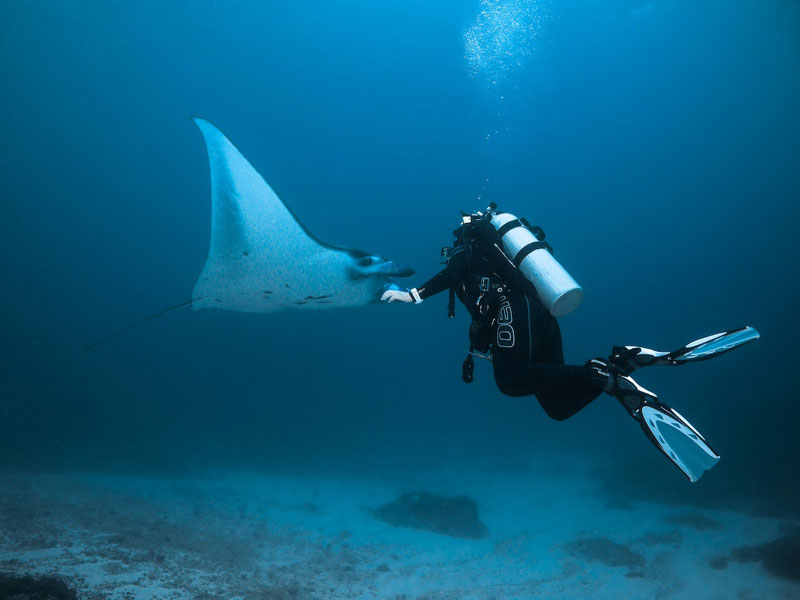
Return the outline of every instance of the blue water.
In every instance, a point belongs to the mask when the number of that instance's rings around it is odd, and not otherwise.
[[[382,465],[494,464],[500,470],[522,469],[530,458],[548,455],[591,464],[610,488],[632,496],[797,515],[800,499],[796,367],[800,322],[797,235],[800,144],[800,9],[795,1],[741,2],[526,2],[293,2],[93,2],[0,3],[1,256],[0,467],[27,470],[82,469],[150,474],[183,473],[204,469],[357,470]],[[478,364],[472,386],[459,381],[468,323],[460,305],[454,322],[446,318],[446,293],[419,306],[377,305],[359,309],[255,315],[217,311],[175,311],[85,354],[81,346],[172,304],[186,301],[207,255],[210,221],[209,177],[205,146],[190,117],[200,115],[224,130],[315,236],[333,244],[370,250],[417,269],[416,286],[440,269],[439,248],[449,244],[461,210],[476,210],[491,201],[544,227],[559,259],[587,291],[581,309],[561,321],[567,361],[579,364],[622,343],[670,349],[701,336],[747,324],[758,327],[763,339],[713,362],[643,373],[639,381],[693,421],[724,459],[694,486],[655,451],[614,401],[604,396],[567,423],[551,422],[533,398],[507,399],[496,390],[488,363]]]

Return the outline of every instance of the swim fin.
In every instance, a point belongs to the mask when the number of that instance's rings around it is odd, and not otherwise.
[[[622,375],[628,375],[639,368],[647,366],[670,365],[679,365],[713,358],[760,337],[759,333],[754,327],[746,326],[741,328],[719,333],[693,341],[678,349],[670,352],[658,351],[636,346],[617,346],[613,348],[609,361]]]
[[[688,421],[672,408],[660,402],[645,402],[640,411],[637,419],[648,438],[660,450],[683,472],[690,481],[694,483],[702,476],[705,471],[714,467],[721,457],[713,449],[704,438]]]
[[[609,392],[617,397],[632,417],[639,422],[648,439],[682,471],[691,482],[695,482],[708,470],[715,466],[720,457],[697,430],[675,410],[658,400],[656,395],[641,386],[629,376],[616,375],[613,389]]]

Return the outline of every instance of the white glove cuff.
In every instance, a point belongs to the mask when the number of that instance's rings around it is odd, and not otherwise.
[[[416,288],[412,288],[409,292],[414,302],[414,303],[418,304],[422,302],[423,300],[420,296],[418,291]]]

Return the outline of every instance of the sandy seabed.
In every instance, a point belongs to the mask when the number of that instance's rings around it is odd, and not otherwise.
[[[84,473],[36,474],[0,472],[0,573],[57,575],[76,591],[79,599],[289,599],[495,600],[508,599],[800,599],[800,581],[774,573],[774,567],[759,558],[758,545],[770,543],[798,527],[796,523],[726,511],[700,510],[695,507],[624,501],[608,497],[591,478],[534,468],[524,474],[460,469],[410,473],[406,471],[356,476],[216,474],[192,478],[142,478]],[[476,539],[463,539],[418,529],[395,527],[377,519],[373,509],[413,489],[474,498],[489,535]]]

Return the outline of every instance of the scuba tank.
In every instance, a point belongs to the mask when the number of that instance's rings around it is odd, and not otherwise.
[[[508,213],[496,213],[490,211],[491,218],[490,223],[496,230],[501,239],[503,248],[509,258],[519,270],[535,287],[543,304],[554,317],[561,317],[570,313],[578,307],[583,297],[583,290],[575,280],[553,256],[547,243],[543,241],[544,235],[540,228],[532,227],[523,219],[518,219],[515,215]]]
[[[582,301],[583,289],[553,256],[551,247],[544,241],[545,235],[541,228],[532,226],[524,219],[520,219],[511,213],[496,212],[496,204],[492,203],[485,212],[479,212],[472,215],[462,214],[463,227],[472,234],[485,239],[489,235],[499,242],[499,247],[513,265],[535,288],[542,303],[554,317],[562,317],[574,311]]]

